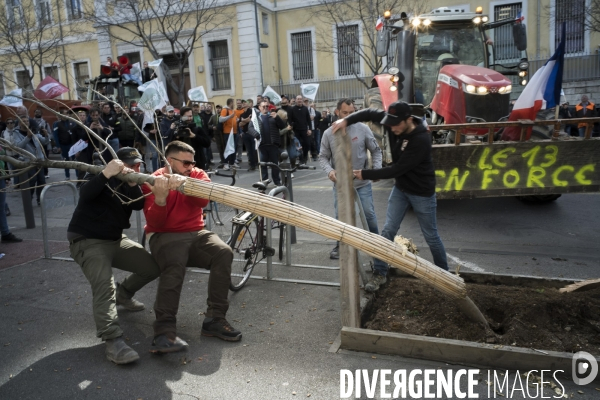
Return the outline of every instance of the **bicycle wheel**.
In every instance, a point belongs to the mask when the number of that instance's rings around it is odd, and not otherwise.
[[[245,285],[249,278],[255,265],[259,260],[260,253],[262,251],[260,243],[258,222],[255,218],[249,225],[234,225],[234,233],[231,237],[230,246],[233,251],[233,256],[230,289],[233,291],[238,291]]]
[[[212,231],[218,235],[224,242],[228,244],[232,234],[234,226],[232,222],[233,217],[238,214],[238,210],[230,206],[221,203],[211,202],[212,211],[210,216],[212,220]]]

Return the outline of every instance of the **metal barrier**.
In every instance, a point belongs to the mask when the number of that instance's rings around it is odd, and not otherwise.
[[[309,284],[338,287],[341,285],[337,282],[315,281],[296,279],[277,278],[273,277],[273,265],[277,265],[298,268],[306,268],[330,270],[340,270],[339,266],[334,267],[326,266],[299,264],[291,264],[291,237],[292,227],[286,223],[286,242],[285,263],[273,262],[272,256],[267,256],[266,259],[267,272],[266,277],[255,275],[250,276],[251,279],[257,279],[273,281]],[[355,189],[355,199],[356,209],[359,214],[363,229],[368,230],[368,226],[360,198]],[[271,247],[272,241],[272,232],[271,219],[265,218],[266,230],[266,246]],[[279,186],[270,191],[268,196],[275,196],[281,193],[286,194],[286,198],[289,198],[290,193],[287,187],[283,186]],[[359,272],[364,283],[368,281],[365,271],[359,267]],[[194,269],[193,272],[202,273],[209,273],[209,271]],[[259,264],[265,263],[265,261],[261,261]],[[362,264],[363,267],[370,264]]]
[[[77,190],[76,185],[70,182],[57,182],[45,186],[40,195],[41,216],[42,224],[42,228],[44,251],[44,258],[49,259],[61,260],[66,261],[73,261],[73,259],[69,257],[52,257],[49,247],[48,243],[47,224],[46,201],[46,193],[50,188],[60,186],[69,186],[73,193],[74,206],[78,205],[77,204],[78,193]]]
[[[429,125],[428,129],[431,131],[444,130],[452,130],[456,132],[456,136],[454,140],[454,145],[458,147],[461,143],[461,136],[470,134],[464,132],[471,130],[479,130],[488,129],[487,138],[487,144],[494,144],[494,132],[496,129],[510,127],[519,127],[521,131],[520,134],[520,141],[526,141],[526,134],[528,129],[536,125],[552,126],[554,127],[551,139],[556,140],[559,138],[560,129],[563,124],[586,124],[586,131],[583,140],[588,140],[592,138],[593,123],[600,123],[600,117],[582,118],[562,119],[542,120],[524,120],[496,122],[471,123],[459,124]]]

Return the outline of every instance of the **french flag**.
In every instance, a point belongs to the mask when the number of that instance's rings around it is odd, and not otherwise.
[[[563,21],[561,41],[553,56],[535,73],[515,103],[512,111],[509,116],[509,121],[516,121],[524,119],[535,120],[538,112],[543,109],[552,108],[559,104],[563,77],[565,38],[565,24]],[[502,140],[511,141],[520,141],[520,127],[506,127],[502,135]],[[526,139],[529,140],[531,135],[531,127],[527,132]]]
[[[384,23],[382,17],[379,17],[376,23],[376,30],[379,31],[383,29]]]

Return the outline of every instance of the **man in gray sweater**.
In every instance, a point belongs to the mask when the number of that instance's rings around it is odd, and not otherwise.
[[[373,169],[380,169],[382,166],[382,152],[376,141],[372,132],[365,124],[359,123],[350,126],[345,130],[351,139],[352,151],[352,169],[364,169],[368,168],[368,154],[367,150],[371,152]],[[334,196],[335,217],[338,218],[337,201],[337,193],[335,188],[336,176],[335,164],[333,157],[334,141],[335,139],[331,127],[323,134],[319,156],[320,165],[334,184],[333,192]],[[370,232],[379,234],[377,220],[374,208],[371,181],[367,180],[354,180],[354,186],[362,205]],[[345,98],[338,101],[335,113],[341,120],[355,111],[353,100],[349,98]],[[330,253],[330,259],[339,259],[339,241]]]

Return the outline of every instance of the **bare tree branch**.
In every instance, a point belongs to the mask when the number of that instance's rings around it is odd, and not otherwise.
[[[28,72],[27,76],[28,82],[18,82],[27,85],[33,90],[33,80],[36,75],[40,77],[44,76],[44,65],[62,66],[67,61],[63,59],[64,55],[62,27],[52,21],[51,15],[42,13],[41,9],[36,9],[41,3],[33,1],[19,2],[19,6],[7,7],[9,13],[0,13],[0,48],[4,49],[0,55],[0,69],[10,71],[17,66]],[[69,28],[70,34],[77,34],[80,28],[79,23],[71,23]],[[11,76],[5,74],[5,79],[16,84],[16,80]],[[26,85],[23,89],[27,89]]]
[[[169,0],[120,0],[115,6],[112,13],[95,10],[87,13],[86,17],[94,24],[105,27],[110,37],[122,42],[147,49],[155,59],[161,58],[164,53],[159,47],[166,41],[169,45],[171,53],[177,60],[177,72],[179,76],[179,82],[175,82],[168,65],[163,62],[161,67],[167,83],[178,95],[179,104],[183,104],[185,100],[185,86],[184,71],[189,65],[188,60],[194,49],[201,46],[201,38],[219,26],[226,16],[222,11],[222,7],[227,5],[217,0],[197,0],[191,1]]]
[[[329,0],[318,0],[319,6],[310,9],[309,20],[317,20],[321,22],[318,26],[316,34],[321,40],[316,41],[322,45],[318,47],[317,51],[330,54],[337,54],[339,62],[351,62],[357,56],[366,67],[365,74],[372,75],[379,74],[384,66],[381,59],[376,54],[377,32],[375,28],[377,20],[386,10],[390,10],[393,15],[400,15],[401,11],[419,13],[429,10],[427,1],[407,0],[357,0],[351,1]],[[351,74],[368,88],[368,83],[360,76],[361,68],[353,68]],[[362,29],[362,40],[354,34],[350,28],[357,25],[356,34]],[[333,40],[337,35],[337,41]]]

